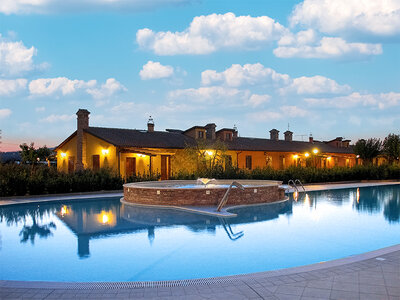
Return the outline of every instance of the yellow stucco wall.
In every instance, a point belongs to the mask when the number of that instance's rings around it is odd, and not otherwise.
[[[76,162],[76,149],[77,151],[76,142],[76,136],[69,141],[64,145],[61,148],[57,149],[57,167],[58,171],[67,172],[68,172],[68,160],[73,156]],[[62,157],[62,153],[65,153],[66,156]]]
[[[275,169],[287,168],[295,165],[325,167],[329,168],[335,166],[351,167],[355,165],[355,155],[345,155],[330,153],[323,153],[324,157],[311,155],[308,159],[305,159],[303,153],[287,152],[242,151],[227,151],[224,155],[230,155],[232,159],[232,166],[246,169],[246,156],[251,156],[252,164],[252,169],[259,168],[263,168],[269,166]],[[112,168],[118,172],[118,160],[120,159],[119,167],[121,176],[125,177],[126,171],[126,157],[136,157],[136,175],[150,174],[150,156],[136,153],[120,153],[118,156],[116,147],[88,133],[84,133],[86,142],[86,159],[83,159],[85,168],[93,169],[93,155],[99,155],[100,159],[100,168],[107,167]],[[68,160],[73,157],[76,164],[76,148],[77,137],[73,138],[57,150],[57,166],[59,171],[68,172]],[[171,159],[171,170],[172,174],[185,170],[190,172],[195,170],[188,170],[189,166],[182,161]],[[151,156],[152,174],[161,174],[161,155]],[[168,149],[168,152],[177,156],[185,152],[183,149]],[[155,152],[161,149],[148,149],[148,151]],[[61,153],[66,153],[65,157],[61,157]],[[108,153],[104,153],[103,150],[108,150]],[[327,156],[332,157],[327,160]],[[299,158],[294,157],[298,154]],[[190,167],[195,168],[195,166]]]
[[[100,168],[108,167],[114,169],[116,172],[118,169],[118,162],[117,158],[116,147],[96,137],[91,135],[92,134],[85,133],[86,139],[86,163],[85,168],[93,168],[93,155],[100,155]],[[108,153],[103,153],[103,150],[108,150]]]
[[[116,155],[116,147],[110,144],[87,133],[84,133],[86,140],[86,159],[83,159],[85,169],[86,168],[93,168],[93,155],[100,155],[100,168],[109,167],[117,170],[118,166],[118,163]],[[68,172],[68,160],[72,157],[74,157],[74,161],[76,164],[77,152],[77,140],[76,136],[75,136],[61,147],[57,151],[57,167],[59,171]],[[102,149],[103,150],[108,150],[108,153],[103,153]],[[66,153],[66,157],[62,157],[62,153]]]

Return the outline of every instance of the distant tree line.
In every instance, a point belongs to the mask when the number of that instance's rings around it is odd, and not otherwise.
[[[374,159],[380,156],[384,156],[389,164],[398,164],[400,155],[400,135],[391,133],[382,141],[380,139],[374,138],[366,139],[368,140],[362,139],[358,140],[354,146],[354,152],[358,157],[362,159],[364,164],[372,164]]]

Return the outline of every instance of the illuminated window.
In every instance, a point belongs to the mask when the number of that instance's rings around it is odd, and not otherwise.
[[[247,155],[246,158],[246,168],[250,170],[252,169],[252,157],[251,155]]]

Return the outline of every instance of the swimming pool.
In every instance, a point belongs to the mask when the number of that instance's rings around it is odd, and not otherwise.
[[[285,268],[325,261],[357,254],[400,243],[400,186],[391,186],[351,189],[317,192],[311,192],[294,201],[242,208],[233,210],[239,216],[226,219],[166,209],[143,208],[121,204],[118,198],[35,205],[22,205],[0,208],[0,280],[86,281],[123,281],[164,280],[198,278],[240,274]]]

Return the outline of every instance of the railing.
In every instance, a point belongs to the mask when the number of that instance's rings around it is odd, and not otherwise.
[[[234,233],[229,223],[228,224],[224,218],[219,218],[220,222],[227,234],[230,240],[234,241],[240,238],[244,235],[243,231],[237,232],[238,233]]]
[[[288,186],[293,186],[296,191],[299,192],[300,192],[298,186],[299,184],[302,188],[303,192],[306,192],[306,190],[304,186],[299,179],[294,180],[290,179],[288,182]]]
[[[217,208],[218,213],[226,203],[228,199],[229,194],[233,186],[237,186],[235,187],[242,189],[240,190],[244,190],[244,189],[243,185],[235,181],[233,181],[228,188],[226,192],[220,202]]]
[[[296,184],[302,185],[301,186],[304,192],[306,192],[306,190],[304,186],[300,180],[298,179],[296,179],[295,181],[295,185]]]

